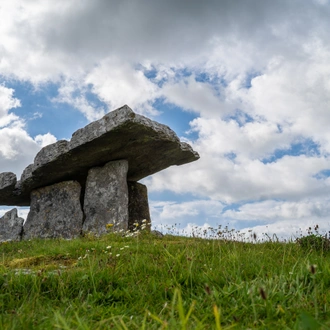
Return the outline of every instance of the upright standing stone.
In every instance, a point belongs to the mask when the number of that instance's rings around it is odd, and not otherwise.
[[[17,241],[21,240],[21,238],[23,227],[24,219],[17,216],[17,209],[15,208],[5,213],[3,217],[0,218],[0,242],[11,241]]]
[[[43,238],[62,238],[69,239],[77,237],[81,234],[83,219],[83,214],[80,202],[81,187],[79,183],[75,181],[67,181],[31,191],[31,204],[28,216],[23,228],[23,239],[28,239],[36,237]]]
[[[128,211],[129,209],[129,214],[128,229],[132,230],[135,228],[135,224],[139,224],[137,228],[141,228],[144,223],[146,225],[145,229],[150,230],[150,224],[151,222],[149,209],[147,187],[141,183],[135,182],[128,182],[129,202]],[[142,222],[145,220],[145,223]]]
[[[104,167],[96,167],[89,170],[86,183],[84,206],[85,220],[83,226],[83,232],[86,233],[90,232],[99,235],[103,234],[107,232],[106,224],[113,224],[112,230],[127,230],[128,226],[128,193],[127,182],[128,162],[124,160],[108,162]]]

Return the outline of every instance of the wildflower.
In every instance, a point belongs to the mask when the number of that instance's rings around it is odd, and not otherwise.
[[[130,247],[126,245],[125,248],[129,248]]]
[[[120,247],[120,250],[124,250],[123,246],[121,249]]]
[[[111,249],[111,246],[107,246],[106,249]]]
[[[81,255],[79,258],[78,256],[78,260],[81,260],[82,259]]]
[[[147,221],[148,220],[144,219],[143,218],[142,223],[146,223]]]
[[[121,254],[117,254],[116,257],[119,257],[120,255]]]
[[[109,229],[115,225],[111,223],[108,224],[106,224],[106,229]]]

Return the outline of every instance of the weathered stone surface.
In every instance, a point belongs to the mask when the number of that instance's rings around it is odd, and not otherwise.
[[[24,219],[17,216],[17,209],[15,208],[5,213],[3,217],[0,218],[0,242],[11,241],[17,241],[21,240],[21,238],[23,227]]]
[[[34,162],[26,168],[9,199],[8,192],[0,188],[0,204],[26,206],[30,205],[30,192],[34,189],[67,180],[76,180],[83,184],[86,180],[88,170],[93,167],[102,166],[112,160],[125,159],[129,162],[128,181],[136,181],[173,165],[180,165],[197,160],[199,156],[188,144],[181,142],[175,133],[168,127],[151,120],[143,116],[134,113],[127,105],[111,112],[98,121],[93,122],[85,127],[76,131],[72,136],[71,141],[59,141],[43,148],[36,156]]]
[[[83,219],[83,214],[80,202],[81,187],[79,183],[75,181],[66,181],[46,187],[34,190],[31,193],[31,204],[28,216],[23,228],[23,239],[30,239],[35,237],[44,238],[62,238],[69,239],[77,237],[81,234]]]
[[[152,230],[151,233],[152,234],[157,237],[160,238],[164,237],[164,233],[163,235],[160,231],[156,230]]]
[[[140,229],[144,223],[146,225],[145,229],[150,231],[150,223],[151,223],[149,207],[148,198],[147,187],[141,183],[135,182],[128,182],[128,189],[129,199],[128,210],[129,214],[128,229],[133,230],[135,227],[134,223],[137,223]],[[147,222],[143,223],[144,219]]]
[[[125,160],[119,160],[117,161],[109,162],[103,167],[92,168],[88,173],[85,192],[84,205],[85,220],[83,226],[83,233],[91,232],[92,234],[100,235],[107,232],[106,224],[114,224],[111,230],[127,230],[128,224],[128,193],[127,182],[128,162]]]
[[[12,205],[11,201],[16,198],[15,197],[14,192],[17,181],[17,178],[15,174],[11,172],[2,172],[4,173],[0,173],[0,199],[1,205]]]

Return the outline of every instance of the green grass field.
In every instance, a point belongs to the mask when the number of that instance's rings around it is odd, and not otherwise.
[[[284,243],[273,241],[255,243],[241,242],[224,239],[206,239],[169,235],[159,238],[145,232],[135,237],[125,237],[111,233],[101,238],[89,237],[69,241],[63,240],[35,240],[0,244],[0,313],[0,329],[307,329],[330,329],[330,252],[293,242]]]

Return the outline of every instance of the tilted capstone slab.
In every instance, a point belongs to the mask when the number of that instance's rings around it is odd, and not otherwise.
[[[0,176],[0,205],[30,206],[30,194],[32,190],[64,181],[75,180],[84,186],[89,170],[94,167],[102,166],[110,161],[124,159],[128,161],[129,165],[127,176],[127,181],[138,181],[143,178],[173,165],[180,165],[200,159],[198,153],[193,150],[189,144],[180,141],[176,134],[167,126],[158,123],[135,113],[126,105],[109,113],[102,118],[73,133],[70,141],[62,140],[42,148],[36,156],[33,163],[24,170],[19,181],[16,184],[16,177],[13,173]]]
[[[83,233],[92,233],[98,235],[105,234],[108,230],[119,231],[126,231],[128,227],[128,191],[127,182],[128,164],[127,160],[119,160],[107,163],[104,167],[96,167],[89,170],[86,183],[84,202],[84,208],[85,220],[83,226]]]
[[[75,181],[67,181],[34,190],[31,193],[31,202],[30,211],[23,227],[23,232],[22,239],[41,238],[59,238],[70,239],[75,238],[81,235],[83,220],[83,214],[80,201],[81,187],[79,183]]]
[[[128,228],[130,231],[143,229],[150,231],[151,224],[151,220],[149,208],[147,187],[141,183],[135,182],[128,182],[128,186],[129,202],[128,207],[129,217]]]
[[[3,217],[0,218],[0,242],[15,241],[20,241],[23,229],[23,227],[24,219],[19,217],[18,217],[16,208],[13,209],[5,213]]]

